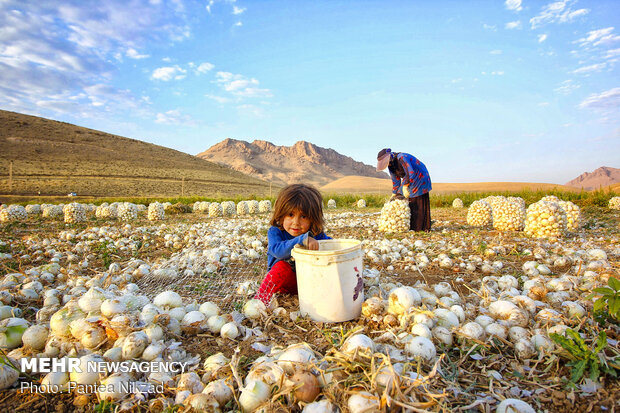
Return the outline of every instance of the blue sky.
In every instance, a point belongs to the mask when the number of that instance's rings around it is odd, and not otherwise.
[[[196,154],[226,138],[248,140],[260,139],[287,146],[303,139],[373,165],[377,151],[384,147],[413,154],[426,164],[434,182],[520,181],[562,183],[600,166],[620,167],[620,2],[616,0],[568,1],[357,1],[167,0],[45,1],[0,0],[0,108],[64,121]]]

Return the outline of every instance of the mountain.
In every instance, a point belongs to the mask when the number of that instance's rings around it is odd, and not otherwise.
[[[250,143],[245,141],[232,139],[226,139],[196,156],[228,166],[236,170],[279,185],[284,185],[292,183],[307,183],[320,187],[343,176],[356,175],[378,178],[389,178],[385,172],[377,172],[373,166],[367,165],[339,153],[332,149],[323,148],[305,141],[298,141],[292,146],[277,146],[267,141],[261,140],[255,140]]]
[[[136,197],[218,196],[244,194],[269,195],[270,184],[261,180],[194,156],[164,147],[44,118],[0,110],[0,195],[64,195],[75,191],[79,196]]]
[[[586,172],[574,179],[566,183],[566,185],[587,190],[599,189],[599,188],[608,186],[613,184],[620,183],[620,169],[616,168],[602,166],[592,172]]]

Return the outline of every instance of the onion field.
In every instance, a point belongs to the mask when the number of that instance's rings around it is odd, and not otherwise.
[[[300,315],[297,296],[277,295],[268,306],[252,299],[265,272],[271,202],[258,200],[175,204],[154,202],[147,205],[127,203],[3,206],[0,212],[0,411],[96,412],[136,411],[165,412],[197,411],[218,412],[511,412],[614,411],[618,409],[620,354],[620,201],[583,206],[551,196],[536,200],[493,196],[431,208],[432,231],[408,232],[406,203],[378,205],[377,199],[325,200],[326,235],[362,241],[364,253],[364,302],[358,319],[340,323],[319,323]],[[40,360],[61,360],[49,373]],[[162,371],[154,366],[176,366],[175,371]],[[81,369],[62,369],[61,362]]]

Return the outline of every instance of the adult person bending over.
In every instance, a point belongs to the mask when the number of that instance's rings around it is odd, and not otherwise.
[[[429,192],[432,188],[430,176],[426,167],[420,160],[410,154],[393,152],[388,147],[380,151],[377,156],[377,171],[382,171],[387,167],[391,177],[393,185],[393,198],[401,194],[408,199],[411,212],[410,226],[410,230],[419,231],[430,231],[431,226],[430,205]]]

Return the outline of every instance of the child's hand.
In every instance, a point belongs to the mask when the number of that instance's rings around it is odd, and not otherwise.
[[[319,245],[318,241],[313,238],[309,236],[308,235],[307,242],[307,248],[310,250],[317,250],[319,249]]]

